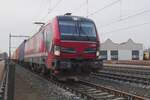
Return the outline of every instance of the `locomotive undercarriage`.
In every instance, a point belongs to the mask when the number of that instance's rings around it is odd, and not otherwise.
[[[62,80],[66,79],[69,79],[78,80],[78,77],[84,76],[90,74],[92,72],[96,72],[100,69],[102,68],[103,63],[101,59],[97,59],[91,60],[88,59],[84,60],[56,60],[54,66],[55,71],[54,71],[53,75],[57,77],[57,79],[61,79],[59,80],[64,79]]]
[[[100,69],[102,68],[103,64],[102,60],[101,59],[97,59],[91,60],[87,59],[85,60],[55,60],[53,63],[53,67],[50,69],[47,68],[45,64],[41,64],[25,62],[23,63],[22,61],[21,64],[22,64],[28,68],[32,71],[38,73],[47,75],[52,78],[52,77],[58,80],[64,81],[69,80],[73,80],[78,81],[78,78],[84,76],[85,76],[91,73],[92,72],[96,72]]]

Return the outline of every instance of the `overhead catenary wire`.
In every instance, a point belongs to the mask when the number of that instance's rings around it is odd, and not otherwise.
[[[51,9],[52,0],[49,0],[49,3],[48,14]]]
[[[138,27],[141,26],[148,24],[150,24],[150,21],[140,24],[138,24],[126,27],[114,30],[106,32],[103,33],[103,34],[116,32],[119,31],[125,30]]]
[[[64,0],[61,0],[57,1],[57,2],[53,8],[48,12],[48,14],[52,13],[52,11]]]
[[[76,12],[86,5],[88,3],[85,1],[79,5],[79,6],[75,8],[70,12],[75,13]]]
[[[87,13],[86,17],[88,17],[89,8],[88,7],[88,0],[86,0],[86,2],[87,8],[85,9],[87,9],[86,12]]]
[[[35,12],[35,16],[37,17],[35,19],[38,19],[41,18],[41,16],[45,7],[47,5],[46,3],[45,4],[43,0],[40,0],[38,8],[36,10],[38,11]],[[44,6],[44,7],[43,7]],[[39,14],[40,14],[40,15]],[[40,17],[39,17],[40,16]]]
[[[112,6],[120,1],[121,0],[117,0],[107,5],[102,8],[97,10],[94,12],[87,15],[88,17],[91,16],[95,15],[96,14],[101,11],[103,11],[103,10]]]
[[[134,17],[145,14],[145,13],[149,13],[150,11],[150,9],[146,10],[145,10],[141,12],[131,15],[128,16],[117,20],[113,22],[100,26],[102,27],[106,27],[115,23],[116,23],[127,20]]]
[[[120,20],[122,17],[122,0],[120,0]]]
[[[46,7],[44,8],[48,9],[48,13],[47,11],[46,14],[44,14],[41,18],[42,20],[46,18],[48,15],[49,11],[51,7],[51,0],[47,0],[50,2],[48,2]]]
[[[61,0],[57,1],[57,2],[50,10],[50,6],[48,9],[48,10],[47,14],[42,18],[44,19],[51,13],[52,13],[55,8],[56,10],[56,7],[64,0]]]

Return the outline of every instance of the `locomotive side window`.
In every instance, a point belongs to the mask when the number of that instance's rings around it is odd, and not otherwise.
[[[47,35],[45,30],[43,30],[44,40],[45,44],[46,43],[46,39]]]
[[[51,24],[47,26],[45,30],[45,33],[46,45],[47,50],[49,51],[51,47],[50,44],[51,46],[52,37],[52,33],[53,35],[52,30],[52,25]]]

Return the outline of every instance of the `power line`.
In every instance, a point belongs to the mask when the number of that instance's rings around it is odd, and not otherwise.
[[[89,9],[88,6],[88,0],[86,0],[87,10],[86,8],[87,18],[88,16]]]
[[[121,0],[117,0],[113,2],[100,9],[99,9],[96,11],[88,15],[89,16],[90,16],[94,15],[103,10],[119,2]]]
[[[35,14],[35,15],[38,20],[39,17],[39,13],[41,17],[42,14],[44,1],[42,0],[39,2],[40,4]],[[38,14],[38,18],[37,16]],[[45,8],[45,5],[44,6]]]
[[[122,17],[122,0],[120,0],[120,20]]]
[[[148,24],[150,24],[150,21],[140,24],[130,26],[123,28],[118,29],[104,33],[106,34],[107,33],[111,33],[119,31],[128,29],[137,27],[142,26]]]
[[[52,9],[49,9],[50,7],[47,9],[51,11],[47,11],[49,12],[43,17],[43,19],[47,17],[51,12],[52,14],[52,11],[64,0],[59,0]]]
[[[52,0],[49,0],[49,4],[48,11],[48,14],[51,9],[51,4]]]
[[[113,22],[106,24],[100,27],[106,27],[112,24],[116,23],[127,20],[128,19],[141,15],[145,14],[146,13],[150,12],[150,8],[149,10],[145,10],[141,12],[137,13],[133,15],[130,15],[124,18],[122,18]]]
[[[80,8],[86,5],[86,1],[85,1],[82,3],[77,7],[73,9],[72,13],[74,13],[79,10],[82,9]]]
[[[49,2],[48,1],[44,7],[44,8],[48,9],[48,13],[47,11],[46,14],[42,14],[41,19],[45,19],[48,15],[49,10],[51,6],[51,0],[48,0]]]
[[[59,0],[51,10],[49,13],[48,11],[48,14],[53,13],[51,12],[64,0]]]

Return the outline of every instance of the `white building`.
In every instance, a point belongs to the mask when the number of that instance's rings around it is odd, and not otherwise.
[[[130,38],[127,42],[121,43],[120,44],[112,42],[110,39],[108,39],[103,43],[101,44],[100,51],[100,58],[107,60],[143,60],[143,46],[142,44],[133,42]]]

